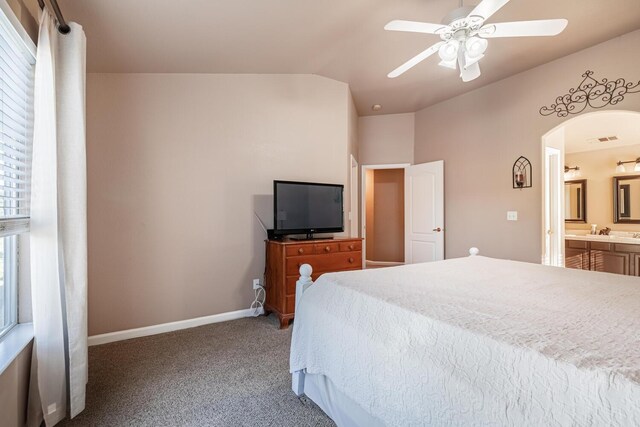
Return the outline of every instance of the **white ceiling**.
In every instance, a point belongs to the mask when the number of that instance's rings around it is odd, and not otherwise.
[[[213,73],[312,73],[349,83],[360,115],[376,114],[370,109],[373,104],[382,104],[381,114],[411,112],[631,31],[640,28],[640,0],[512,0],[488,22],[557,18],[568,18],[569,25],[562,35],[550,38],[493,39],[481,64],[483,75],[473,82],[463,84],[456,72],[438,66],[434,56],[397,79],[387,79],[387,73],[438,40],[437,36],[383,31],[384,24],[393,19],[419,20],[439,23],[447,13],[458,7],[458,0],[226,0],[58,0],[66,19],[76,21],[83,25],[88,38],[88,72]]]
[[[565,127],[565,153],[573,153],[598,150],[607,149],[640,144],[640,113],[635,112],[617,111],[605,111],[579,117],[568,122]],[[617,136],[617,140],[604,142],[594,141],[595,138]]]

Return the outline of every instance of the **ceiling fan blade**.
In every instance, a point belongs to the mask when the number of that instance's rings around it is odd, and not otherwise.
[[[481,73],[479,64],[480,63],[476,62],[466,67],[461,67],[460,77],[464,82],[468,82],[480,77]]]
[[[418,64],[424,60],[438,51],[440,47],[445,42],[438,42],[406,62],[388,74],[387,77],[394,78],[399,76]]]
[[[482,17],[485,21],[488,19],[507,3],[511,0],[484,0],[479,4],[477,5],[469,15],[470,16],[478,16]]]
[[[436,24],[412,21],[398,20],[393,20],[386,24],[384,28],[385,30],[394,31],[412,32],[421,33],[434,34],[438,34],[438,30],[446,28],[446,26],[440,24]]]
[[[524,21],[500,23],[487,25],[480,30],[478,35],[484,38],[515,37],[542,36],[555,36],[562,32],[566,27],[569,22],[565,19],[553,19],[547,20]]]

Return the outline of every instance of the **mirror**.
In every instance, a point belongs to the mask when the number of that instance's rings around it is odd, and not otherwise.
[[[565,181],[565,222],[578,222],[585,223],[587,222],[586,209],[586,180],[573,180],[569,181]]]
[[[626,176],[614,177],[614,223],[640,223],[640,175],[632,175]]]

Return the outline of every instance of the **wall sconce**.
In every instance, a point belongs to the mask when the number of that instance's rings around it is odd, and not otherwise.
[[[532,187],[532,169],[530,161],[526,157],[520,156],[513,165],[512,174],[513,188],[517,189],[528,188]]]
[[[580,177],[582,176],[579,166],[571,167],[569,167],[565,165],[564,169],[565,175],[565,180],[568,180]]]
[[[640,157],[636,159],[628,161],[619,161],[617,162],[617,166],[615,170],[618,173],[625,173],[626,171],[625,164],[634,163],[635,163],[634,171],[636,172],[640,172]]]

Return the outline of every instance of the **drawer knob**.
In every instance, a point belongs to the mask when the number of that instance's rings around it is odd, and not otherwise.
[[[330,248],[331,247],[327,246],[324,248],[325,252],[330,252]]]
[[[353,263],[354,262],[354,258],[351,257],[348,259],[349,263]]]
[[[304,249],[303,248],[299,248],[298,251],[299,254],[303,254],[304,253]]]
[[[349,244],[349,249],[352,250],[354,249],[354,245],[352,243],[350,246]]]

